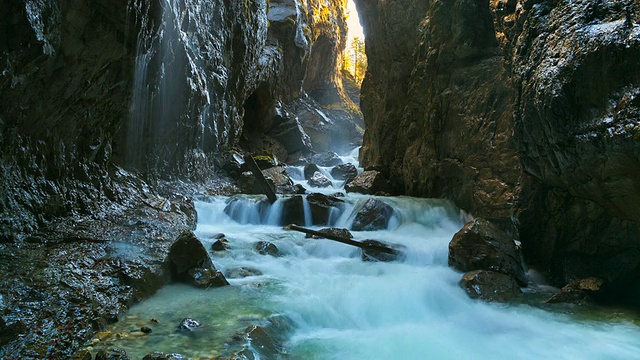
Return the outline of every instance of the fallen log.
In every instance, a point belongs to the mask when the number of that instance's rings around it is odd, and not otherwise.
[[[269,184],[265,178],[261,170],[257,164],[256,164],[255,160],[252,155],[247,153],[243,156],[246,164],[257,180],[261,187],[264,193],[267,197],[270,203],[274,203],[277,199],[277,197],[274,191]]]
[[[397,245],[392,246],[375,240],[370,240],[368,239],[361,242],[337,235],[325,233],[291,224],[284,227],[285,230],[293,230],[339,242],[345,244],[358,247],[362,249],[362,259],[365,261],[392,261],[404,258],[404,253],[399,249]]]

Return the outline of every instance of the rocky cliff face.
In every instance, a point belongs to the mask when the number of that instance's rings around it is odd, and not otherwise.
[[[637,2],[618,2],[519,0],[472,1],[468,0],[415,2],[402,6],[388,1],[355,1],[364,20],[369,68],[363,87],[362,104],[366,127],[363,160],[366,165],[379,165],[389,176],[396,191],[416,195],[452,198],[462,208],[493,221],[521,240],[529,264],[545,271],[556,285],[586,276],[598,276],[610,282],[610,293],[620,299],[636,290],[640,271],[640,219],[636,205],[640,192],[638,125],[638,105],[640,50]]]
[[[126,169],[152,184],[159,180],[184,179],[203,182],[216,171],[223,153],[237,144],[280,149],[283,157],[299,151],[309,152],[348,143],[363,131],[353,121],[360,115],[342,89],[338,55],[344,47],[345,35],[343,5],[341,1],[250,0],[229,2],[192,0],[44,1],[25,0],[1,3],[0,8],[0,136],[2,180],[0,184],[0,207],[3,241],[13,241],[20,234],[29,234],[57,217],[77,213],[103,212],[105,204],[122,204],[128,196],[113,180],[119,167]],[[319,129],[340,133],[337,143],[327,143],[312,134]],[[305,129],[312,135],[308,140]]]

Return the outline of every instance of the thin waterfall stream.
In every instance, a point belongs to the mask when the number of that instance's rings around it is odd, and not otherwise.
[[[584,311],[569,304],[543,308],[522,302],[508,304],[488,303],[470,299],[458,284],[461,275],[447,265],[448,243],[469,218],[448,201],[405,197],[374,197],[395,208],[387,229],[376,231],[353,231],[355,240],[372,239],[406,246],[407,256],[403,261],[383,262],[363,262],[360,257],[360,249],[323,239],[307,239],[304,234],[283,230],[281,200],[267,207],[258,195],[201,197],[196,204],[198,215],[197,235],[208,250],[222,232],[228,240],[229,250],[210,253],[217,269],[224,273],[232,286],[205,290],[178,284],[166,286],[151,298],[131,308],[124,318],[111,329],[112,345],[125,349],[132,358],[140,358],[153,351],[182,354],[195,359],[227,358],[244,347],[246,352],[235,358],[278,359],[640,359],[640,323],[637,316],[620,310]],[[359,205],[372,196],[345,194],[343,212],[331,216],[330,226],[349,228]],[[270,329],[272,345],[240,336],[251,325]],[[175,331],[182,318],[196,318],[202,325],[197,332],[187,333]],[[254,248],[258,241],[269,241],[280,249],[281,256],[261,255]],[[149,325],[154,331],[147,335],[134,331],[142,325]],[[295,173],[301,169],[290,169],[293,178],[303,182]],[[535,292],[537,287],[533,284],[528,291]]]

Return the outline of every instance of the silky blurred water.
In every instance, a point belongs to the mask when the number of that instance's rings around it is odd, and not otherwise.
[[[284,333],[281,353],[269,356],[254,350],[256,358],[317,359],[640,359],[640,330],[633,316],[571,315],[580,309],[560,305],[545,310],[521,303],[499,304],[471,300],[458,285],[461,274],[447,267],[448,242],[468,218],[446,201],[400,197],[396,198],[380,198],[395,208],[395,217],[386,230],[353,233],[357,241],[369,238],[406,245],[407,257],[403,262],[361,262],[360,249],[323,239],[307,239],[300,233],[283,230],[281,226],[269,225],[269,209],[263,224],[241,224],[223,212],[232,198],[218,197],[196,203],[199,221],[196,233],[208,249],[215,240],[216,234],[224,233],[229,242],[230,250],[211,253],[216,267],[230,277],[243,267],[259,274],[243,278],[229,278],[230,287],[203,290],[181,285],[168,286],[150,299],[133,307],[122,322],[118,323],[106,343],[125,348],[132,358],[140,358],[152,351],[176,352],[194,358],[214,358],[224,356],[242,348],[243,343],[234,341],[234,334],[241,333],[250,325],[265,326],[272,317],[281,316],[291,324],[291,329]],[[188,335],[175,329],[184,317],[194,318],[204,325],[197,333]],[[271,241],[283,254],[278,257],[258,254],[253,247],[257,241]],[[354,212],[367,196],[349,196],[344,212]],[[243,204],[237,211],[253,212],[259,198],[243,196]],[[132,331],[147,324],[155,331],[147,336]],[[349,226],[348,214],[340,217],[341,225]],[[128,335],[118,340],[117,333]],[[281,211],[275,204],[272,211]]]

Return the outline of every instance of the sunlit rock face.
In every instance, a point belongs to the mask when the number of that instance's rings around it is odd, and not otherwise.
[[[369,66],[363,86],[362,106],[366,127],[363,150],[364,166],[379,166],[388,176],[396,193],[451,198],[462,208],[487,218],[520,240],[529,265],[545,270],[553,282],[561,285],[572,279],[597,276],[608,280],[610,293],[619,300],[636,291],[640,272],[640,250],[639,227],[640,173],[638,130],[640,72],[634,70],[640,62],[640,31],[637,2],[550,1],[472,0],[415,2],[401,6],[391,1],[356,1],[364,25]]]
[[[276,149],[284,159],[291,153],[310,153],[317,148],[348,146],[361,138],[362,128],[356,124],[361,114],[342,90],[339,54],[344,50],[346,33],[342,0],[272,1],[138,0],[96,1],[22,0],[1,2],[0,7],[0,143],[2,149],[0,194],[2,241],[11,241],[20,233],[28,233],[62,215],[105,211],[103,204],[123,204],[133,195],[118,187],[120,167],[152,184],[159,180],[185,179],[202,182],[217,171],[221,155],[235,145]]]

